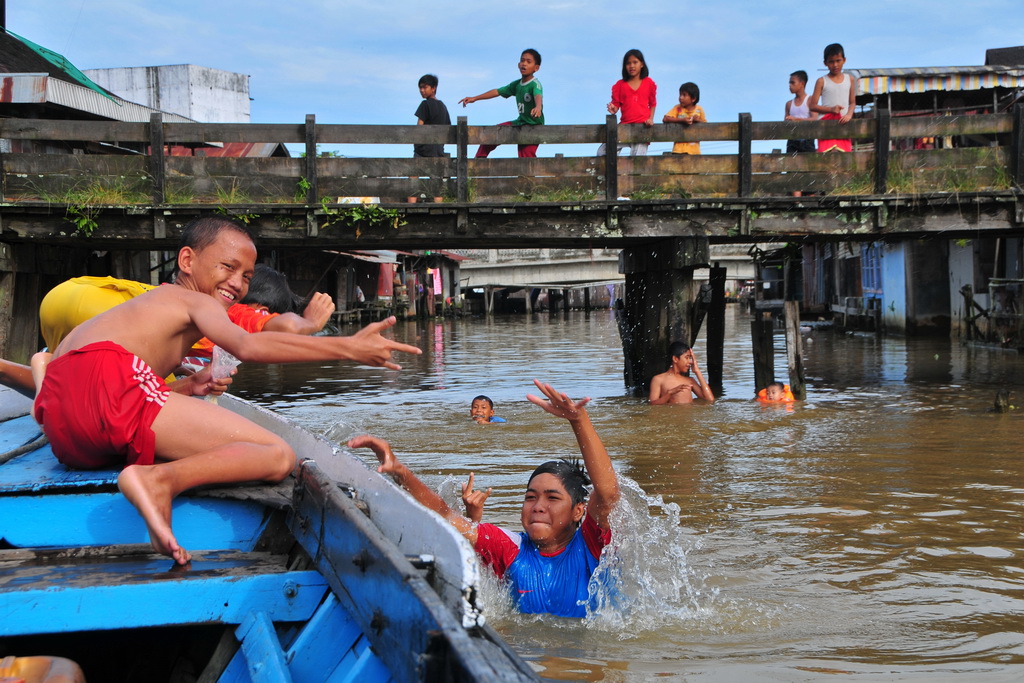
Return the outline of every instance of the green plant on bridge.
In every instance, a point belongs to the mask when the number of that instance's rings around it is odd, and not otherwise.
[[[597,198],[597,192],[592,189],[583,187],[578,183],[572,187],[565,187],[547,190],[531,189],[519,193],[519,197],[526,201],[549,202],[556,202],[561,203],[565,202],[574,203],[586,201],[591,201]]]
[[[406,224],[402,217],[402,213],[397,209],[388,209],[375,204],[357,204],[335,208],[329,207],[329,198],[324,197],[321,201],[321,206],[324,218],[321,224],[321,228],[326,228],[332,225],[341,225],[355,228],[355,233],[357,238],[361,237],[362,226],[389,226],[395,229]]]
[[[256,213],[242,212],[237,212],[230,210],[223,206],[218,206],[213,210],[219,214],[224,215],[248,225],[253,221],[260,218],[260,214]]]
[[[294,195],[294,199],[295,203],[305,203],[308,192],[312,186],[308,179],[302,176],[296,184],[296,187]]]
[[[249,194],[242,190],[238,183],[238,179],[232,179],[231,185],[227,188],[223,188],[218,183],[216,190],[217,202],[222,205],[227,204],[249,204],[253,203],[252,199]]]
[[[96,219],[100,211],[100,207],[78,204],[74,204],[68,203],[66,209],[65,218],[76,226],[76,232],[87,237],[91,236],[98,227]]]
[[[106,179],[94,178],[76,184],[62,193],[40,192],[41,198],[50,204],[60,204],[65,206],[65,218],[74,225],[78,234],[90,236],[98,226],[97,219],[103,206],[123,206],[143,204],[150,202],[150,196],[138,188],[144,182],[142,178],[132,179],[125,176],[120,176],[108,182]]]

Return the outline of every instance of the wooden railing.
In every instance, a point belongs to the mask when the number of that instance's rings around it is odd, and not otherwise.
[[[623,194],[636,199],[787,196],[797,191],[842,194],[963,192],[1020,187],[1024,181],[1024,110],[1019,104],[1012,114],[891,118],[881,109],[877,119],[856,119],[845,125],[834,122],[755,122],[742,113],[736,123],[703,123],[695,125],[619,126],[611,115],[602,125],[551,125],[527,127],[470,126],[462,116],[456,126],[392,126],[319,124],[309,115],[304,124],[163,123],[158,113],[147,123],[7,119],[0,120],[0,137],[16,150],[30,144],[109,153],[8,153],[0,156],[0,199],[6,202],[28,202],[168,205],[274,203],[311,205],[345,196],[373,196],[395,203],[422,192],[460,203],[498,202],[615,200]],[[618,142],[735,142],[737,154],[671,155],[632,157],[569,156],[479,159],[469,157],[471,145],[532,143],[585,146],[589,156],[602,141],[612,150]],[[350,158],[318,155],[319,145],[441,143],[455,145],[456,156],[441,158]],[[753,154],[753,141],[851,137],[858,149],[850,154]],[[220,157],[203,154],[213,144],[235,142],[303,145],[304,157],[250,158]],[[899,149],[911,141],[931,138],[945,142],[942,149]],[[989,146],[953,146],[952,142],[968,136]],[[191,147],[193,156],[169,156],[170,147]]]

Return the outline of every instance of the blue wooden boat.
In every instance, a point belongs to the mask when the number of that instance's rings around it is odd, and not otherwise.
[[[295,478],[275,486],[240,486],[192,491],[174,500],[173,523],[177,537],[194,554],[191,566],[184,570],[151,550],[144,522],[116,488],[116,471],[71,471],[58,463],[29,413],[29,400],[0,388],[0,613],[0,657],[38,655],[68,658],[79,663],[90,681],[202,682],[289,681],[536,681],[531,670],[485,622],[478,600],[478,567],[472,550],[454,530],[356,458],[271,412],[226,394],[220,404],[283,436],[304,460]]]

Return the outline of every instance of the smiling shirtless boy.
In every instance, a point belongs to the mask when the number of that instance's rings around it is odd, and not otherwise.
[[[163,380],[201,337],[207,337],[244,362],[270,363],[339,360],[397,369],[391,352],[421,353],[419,349],[384,338],[380,333],[395,324],[394,318],[369,325],[351,337],[315,337],[279,332],[247,333],[228,319],[227,309],[245,296],[255,267],[256,249],[250,233],[241,225],[221,217],[196,219],[183,230],[176,282],[148,291],[79,325],[58,345],[48,366],[34,358],[38,389],[34,412],[59,461],[73,468],[122,467],[117,486],[145,520],[154,549],[185,565],[192,556],[177,541],[171,527],[171,502],[176,495],[195,486],[247,481],[281,481],[296,466],[296,454],[279,436],[224,408],[169,390]],[[204,372],[194,375],[186,393],[197,397],[223,390],[224,384]]]

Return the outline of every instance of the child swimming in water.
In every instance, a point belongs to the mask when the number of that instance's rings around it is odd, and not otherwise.
[[[480,424],[497,423],[506,423],[505,419],[494,415],[493,401],[487,396],[483,395],[479,395],[472,400],[470,412],[471,418],[476,422]]]

